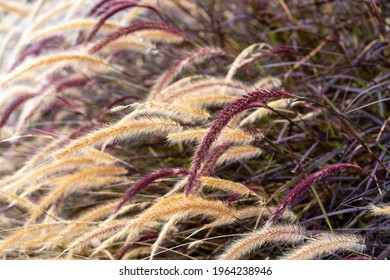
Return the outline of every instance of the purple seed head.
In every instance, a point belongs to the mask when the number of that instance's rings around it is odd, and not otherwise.
[[[188,173],[188,169],[180,168],[165,168],[151,174],[147,175],[144,177],[134,185],[131,187],[129,189],[114,211],[114,213],[118,212],[126,202],[133,198],[135,194],[136,194],[153,182],[161,178],[176,176],[183,175],[187,175]]]
[[[131,240],[123,246],[123,247],[119,249],[115,255],[115,259],[117,260],[121,260],[126,253],[131,249],[138,243],[144,241],[152,239],[155,239],[159,236],[155,234],[147,234],[134,238],[136,239]]]
[[[130,1],[119,1],[121,2],[113,3],[113,4],[101,17],[88,36],[86,40],[88,42],[90,42],[95,35],[99,30],[104,23],[111,17],[115,15],[115,14],[124,10],[124,9],[136,7],[141,7],[149,9],[159,14],[158,10],[151,6],[138,4],[134,2]]]
[[[43,51],[50,49],[54,49],[59,47],[59,43],[57,42],[57,44],[52,44],[57,41],[63,42],[65,38],[63,35],[53,35],[42,39],[33,44],[28,47],[22,52],[20,54],[13,65],[12,65],[10,70],[12,70],[15,68],[24,61],[27,57],[32,56],[36,56],[40,54]]]
[[[87,15],[88,16],[94,16],[95,14],[101,7],[110,2],[114,1],[116,0],[103,0],[99,1],[96,5],[95,4]]]
[[[173,65],[163,76],[158,83],[154,88],[154,92],[159,92],[168,85],[171,80],[174,79],[177,74],[185,67],[195,61],[208,59],[214,57],[220,56],[224,56],[227,54],[223,50],[216,48],[202,48],[189,54],[178,59]]]
[[[121,37],[137,31],[144,30],[163,30],[181,37],[186,40],[185,34],[181,31],[163,23],[153,22],[141,22],[137,23],[131,25],[127,27],[120,28],[120,29],[109,34],[96,43],[89,51],[92,55],[93,54],[100,50],[105,46],[111,42]]]
[[[0,128],[4,126],[7,122],[11,114],[20,106],[25,102],[30,99],[36,96],[36,94],[25,94],[20,96],[19,96],[12,101],[9,105],[3,112],[0,117]]]
[[[254,91],[244,95],[233,102],[219,113],[201,142],[198,147],[193,158],[188,180],[185,190],[186,196],[193,192],[193,186],[198,176],[198,172],[201,165],[204,161],[208,153],[210,148],[222,131],[233,117],[247,108],[254,103],[261,103],[271,98],[279,98],[288,97],[291,95],[284,91],[277,89],[259,89],[261,90]]]
[[[303,195],[312,185],[322,180],[331,174],[340,171],[345,170],[349,170],[359,172],[363,172],[362,168],[358,166],[353,164],[342,163],[340,164],[335,164],[327,167],[315,173],[310,175],[303,181],[290,191],[287,196],[280,204],[272,215],[269,221],[274,222],[278,220],[282,215],[286,209],[292,207]]]

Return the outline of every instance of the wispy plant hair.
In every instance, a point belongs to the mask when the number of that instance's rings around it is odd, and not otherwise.
[[[283,257],[283,259],[294,260],[306,260],[318,258],[341,251],[349,251],[351,250],[360,252],[365,250],[366,246],[365,246],[362,238],[356,235],[348,234],[329,234],[326,233],[315,236],[315,239],[308,242],[299,247],[292,250]]]
[[[139,22],[141,23],[136,23],[127,27],[123,27],[118,30],[111,33],[107,35],[95,44],[89,51],[92,54],[97,52],[109,43],[121,37],[137,31],[150,29],[155,30],[163,30],[167,32],[170,32],[178,36],[185,38],[184,33],[174,28],[163,23],[151,22]]]
[[[261,229],[247,235],[231,244],[219,258],[220,259],[230,260],[243,258],[246,255],[258,249],[264,244],[268,242],[279,242],[296,244],[297,243],[302,242],[305,237],[305,233],[303,229],[297,226],[293,225],[277,225],[265,229]]]
[[[377,205],[370,205],[370,211],[372,215],[377,216],[382,216],[388,218],[390,218],[390,205],[388,204],[381,204]]]
[[[86,147],[94,147],[102,145],[107,145],[119,141],[130,141],[130,140],[140,136],[163,135],[168,132],[174,131],[180,129],[180,125],[172,120],[159,118],[141,118],[130,122],[106,127],[91,133],[72,142],[54,155],[57,158],[61,158],[81,151]]]

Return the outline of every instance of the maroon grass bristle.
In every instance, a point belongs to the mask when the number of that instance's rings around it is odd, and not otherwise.
[[[42,39],[38,41],[32,45],[28,47],[22,52],[20,54],[12,66],[11,65],[10,71],[12,70],[22,63],[27,57],[32,56],[36,56],[42,53],[42,51],[46,51],[50,49],[54,49],[59,47],[56,45],[50,44],[57,40],[60,40],[61,42],[66,38],[62,35],[53,35]]]
[[[9,119],[10,115],[20,106],[25,102],[30,99],[38,95],[34,94],[25,94],[20,96],[19,96],[12,101],[9,105],[2,113],[0,117],[0,127],[2,127],[6,124]]]
[[[135,194],[136,194],[153,182],[161,178],[176,176],[183,175],[187,175],[188,173],[188,169],[182,168],[165,168],[151,174],[147,175],[140,180],[136,184],[129,188],[127,192],[118,205],[114,211],[114,214],[118,212],[126,202],[133,198]]]
[[[235,193],[230,196],[228,198],[225,202],[225,205],[228,206],[233,202],[239,198],[240,196],[240,194],[236,193]]]
[[[199,173],[199,177],[206,176],[210,175],[210,174],[221,155],[233,145],[230,143],[224,143],[219,145],[210,153],[210,154],[201,168],[201,169]],[[196,193],[201,187],[201,182],[197,179],[194,183],[193,189],[193,193]]]
[[[285,47],[277,47],[269,50],[265,51],[253,56],[253,57],[249,59],[245,62],[239,66],[237,70],[247,66],[249,64],[255,61],[265,58],[269,57],[275,54],[291,54],[300,57],[303,55],[301,53],[296,51],[291,48]]]
[[[100,17],[108,12],[108,10],[123,4],[126,2],[133,2],[135,1],[125,0],[112,0],[114,1],[109,1],[104,3],[96,10],[92,16],[95,17]]]
[[[126,253],[136,245],[137,245],[137,243],[152,239],[155,239],[159,236],[155,234],[146,234],[148,235],[143,235],[131,240],[118,250],[114,257],[117,260],[121,260]]]
[[[227,142],[229,143],[224,143],[219,145],[213,149],[213,150],[207,158],[204,163],[199,172],[200,176],[208,176],[214,168],[216,163],[218,160],[222,155],[224,153],[232,146],[232,143]]]
[[[204,161],[208,153],[211,146],[231,119],[253,103],[261,103],[271,98],[282,97],[288,97],[291,95],[284,91],[277,89],[263,89],[251,92],[242,96],[221,111],[214,121],[195,152],[190,170],[187,184],[185,190],[186,196],[193,192],[193,186],[198,176],[199,168]]]
[[[134,2],[130,1],[122,1],[118,3],[115,4],[119,4],[121,5],[116,5],[112,7],[101,17],[88,36],[86,40],[86,42],[90,42],[92,39],[96,34],[104,23],[111,17],[115,15],[115,14],[124,10],[124,9],[136,7],[140,7],[152,10],[153,11],[157,14],[160,15],[158,10],[155,8],[151,6],[138,4]]]
[[[140,98],[134,95],[127,95],[122,97],[121,97],[112,102],[104,107],[95,115],[95,119],[98,120],[100,120],[107,112],[110,109],[116,105],[119,104],[128,99],[133,99],[137,100]]]
[[[186,40],[185,34],[181,31],[164,23],[154,22],[139,22],[141,23],[136,23],[126,27],[120,28],[120,29],[109,34],[99,41],[91,48],[89,52],[93,54],[100,50],[105,46],[111,42],[121,37],[137,31],[146,30],[163,30],[181,37]]]
[[[75,104],[71,101],[66,98],[59,96],[57,96],[57,99],[61,101],[61,102],[69,107],[75,111],[76,111],[80,113],[81,111],[78,109],[76,104]]]
[[[183,67],[187,64],[197,60],[198,59],[207,59],[213,57],[221,56],[225,56],[227,54],[223,50],[216,48],[202,48],[189,54],[178,59],[168,71],[164,75],[158,83],[154,88],[154,91],[158,92],[168,85],[171,80],[175,77],[182,67]]]
[[[277,221],[281,217],[285,210],[292,207],[303,195],[312,185],[324,179],[331,174],[340,171],[344,170],[348,170],[360,172],[363,172],[363,169],[356,165],[352,164],[344,163],[336,164],[327,167],[315,173],[310,175],[303,181],[290,191],[287,196],[279,205],[275,211],[270,218],[268,223],[272,223]]]
[[[227,205],[227,206],[234,202],[236,200],[242,195],[238,193],[235,193],[228,197],[229,198],[225,201],[225,205]],[[246,187],[250,190],[255,190],[259,188],[255,186],[254,186],[248,186]]]
[[[78,87],[82,87],[92,80],[91,78],[87,77],[84,77],[80,78],[66,78],[56,82],[55,87],[56,92],[60,92],[68,88]]]
[[[48,78],[48,81],[54,83],[54,88],[57,93],[59,93],[64,90],[68,88],[77,87],[81,87],[86,85],[90,82],[94,80],[88,77],[78,78],[63,78],[61,79],[55,76]],[[26,118],[26,122],[27,121],[33,117],[42,105],[42,103],[38,103],[35,107],[31,112]],[[50,84],[49,83],[42,87],[42,88],[37,95],[40,94],[38,95],[44,94],[45,91],[49,88]],[[70,105],[69,103],[65,102],[66,104]],[[59,98],[59,96],[56,97]]]

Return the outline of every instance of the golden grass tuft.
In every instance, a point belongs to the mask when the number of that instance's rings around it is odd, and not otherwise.
[[[240,122],[239,126],[243,126],[251,124],[265,117],[269,114],[273,113],[273,111],[267,108],[262,107],[256,110],[252,113],[246,117]],[[267,104],[268,106],[269,107],[275,110],[282,109],[284,109],[293,106],[291,105],[296,105],[297,102],[294,103],[292,99],[283,98],[285,99],[281,99],[274,101],[273,101]]]
[[[180,130],[180,125],[172,120],[155,117],[150,118],[141,118],[125,123],[107,126],[71,142],[70,144],[61,150],[55,153],[54,157],[58,159],[80,152],[87,147],[93,147],[110,144],[121,141],[128,141],[139,138],[143,136],[163,136],[170,132]]]
[[[72,21],[54,25],[45,29],[37,31],[30,35],[28,39],[29,42],[32,42],[54,34],[66,31],[72,31],[72,32],[76,29],[86,29],[91,28],[97,24],[98,19],[77,19]],[[116,23],[107,21],[102,25],[101,30],[116,30],[122,27],[122,26]]]
[[[242,130],[234,128],[225,128],[217,139],[216,143],[224,143],[229,142],[227,143],[244,144],[248,144],[254,141],[254,136],[245,132]],[[189,129],[179,132],[172,133],[167,136],[168,140],[173,144],[186,143],[200,142],[209,130],[196,128],[194,129]]]
[[[348,234],[330,234],[326,233],[315,236],[315,240],[312,240],[301,246],[292,250],[283,257],[283,259],[292,260],[307,260],[324,257],[324,256],[343,251],[351,251],[351,250],[360,252],[364,250],[365,246],[361,237],[356,235]]]
[[[44,197],[40,203],[31,213],[30,222],[35,221],[38,217],[45,209],[47,207],[56,200],[70,194],[72,192],[76,191],[80,191],[80,188],[90,187],[114,183],[123,181],[123,178],[117,176],[127,173],[126,169],[116,166],[97,166],[99,167],[94,167],[77,172],[73,174],[62,177],[58,180],[57,185],[49,194]]]
[[[175,104],[164,103],[158,102],[144,102],[140,103],[136,103],[131,105],[135,110],[131,113],[121,119],[121,123],[127,122],[139,115],[147,114],[150,115],[156,115],[173,119],[176,119],[180,121],[189,123],[196,122],[205,122],[210,118],[210,114],[203,109],[194,107],[186,106]]]
[[[65,52],[59,53],[43,56],[38,57],[31,60],[20,65],[11,72],[4,76],[0,81],[0,88],[4,87],[10,83],[23,79],[24,76],[30,72],[39,70],[44,67],[47,67],[55,65],[62,67],[69,66],[74,66],[83,65],[103,65],[107,66],[109,64],[100,58],[87,54],[81,51],[67,51]]]
[[[12,251],[16,248],[31,237],[35,235],[38,231],[45,230],[53,230],[59,227],[60,228],[69,223],[65,221],[63,222],[57,222],[46,224],[40,224],[27,226],[13,229],[15,232],[6,237],[1,241],[0,246],[0,255],[2,255],[7,251]]]
[[[80,250],[92,242],[92,240],[98,237],[101,239],[107,236],[106,232],[115,233],[94,251],[96,253],[108,246],[123,236],[127,236],[128,240],[137,236],[140,231],[159,221],[169,219],[173,216],[177,216],[177,219],[182,219],[187,217],[200,215],[216,219],[214,218],[230,217],[234,216],[234,210],[224,205],[221,201],[209,200],[200,197],[192,196],[185,197],[184,194],[176,194],[162,199],[151,207],[141,213],[134,218],[127,221],[125,225],[123,223],[108,225],[91,233],[87,233],[74,242],[69,247],[70,250]]]
[[[298,226],[294,225],[276,225],[265,229],[261,229],[249,234],[244,235],[244,237],[236,241],[228,247],[225,251],[219,258],[225,260],[234,260],[241,259],[245,256],[257,250],[264,244],[270,242],[274,242],[291,243],[293,244],[301,242],[305,237],[305,233],[303,229]]]
[[[374,216],[382,216],[388,218],[390,218],[390,205],[388,204],[382,204],[378,205],[371,205],[370,208],[370,213]]]
[[[29,8],[23,5],[16,3],[8,1],[0,1],[0,9],[4,9],[4,10],[19,14],[19,15],[23,16],[27,16],[29,13]]]
[[[262,154],[262,150],[260,148],[250,145],[245,145],[243,146],[234,146],[230,148],[223,154],[221,156],[218,160],[216,164],[216,165],[220,165],[230,163],[234,161],[243,160],[247,160],[251,158],[260,156]]]
[[[251,194],[257,196],[259,196],[244,185],[239,183],[233,182],[229,180],[224,180],[219,178],[209,177],[204,176],[199,178],[200,182],[205,186],[206,186],[212,189],[221,189],[232,194],[237,193],[241,195],[247,195]]]

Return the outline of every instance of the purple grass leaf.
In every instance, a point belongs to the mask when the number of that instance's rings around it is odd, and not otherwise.
[[[28,100],[36,96],[36,94],[26,94],[19,96],[12,101],[9,105],[2,113],[0,117],[0,128],[4,126],[7,122],[11,114],[21,105]]]
[[[22,52],[20,54],[12,66],[11,65],[10,71],[17,67],[20,64],[29,56],[35,56],[40,55],[42,51],[46,51],[46,50],[58,48],[58,45],[52,45],[53,41],[60,40],[61,42],[66,38],[62,35],[53,35],[42,39],[38,41],[32,45],[28,47]]]
[[[212,152],[210,152],[210,154],[205,161],[199,173],[201,177],[202,176],[206,176],[210,175],[210,174],[219,158],[221,157],[223,153],[229,149],[232,145],[231,143],[223,143],[214,148]]]
[[[136,245],[140,242],[152,239],[155,239],[159,236],[156,234],[146,234],[148,235],[144,235],[134,238],[136,239],[131,240],[127,243],[121,248],[119,249],[115,255],[115,259],[117,260],[121,260],[126,253]]]
[[[229,198],[225,201],[225,205],[227,205],[227,206],[234,202],[236,200],[242,195],[238,193],[233,193],[232,195],[228,197]],[[248,189],[253,191],[254,190],[258,189],[258,187],[256,186],[247,186]]]
[[[62,91],[68,88],[81,87],[85,86],[88,82],[92,81],[92,79],[88,77],[84,77],[80,78],[66,78],[56,82],[55,88],[56,92],[60,93]]]
[[[59,96],[57,96],[57,99],[61,100],[60,101],[68,106],[75,111],[81,114],[83,113],[78,109],[76,104],[75,104],[71,101],[63,97]]]
[[[122,207],[125,203],[134,197],[134,195],[142,190],[150,184],[155,181],[161,178],[182,175],[187,175],[188,173],[188,169],[180,168],[165,168],[151,174],[147,175],[131,187],[129,189],[116,208],[113,213],[117,213]]]
[[[272,223],[276,221],[281,217],[285,210],[293,206],[303,195],[312,185],[324,179],[331,174],[340,171],[344,170],[348,170],[360,172],[363,172],[363,169],[356,165],[352,164],[344,163],[336,164],[327,167],[315,173],[310,175],[303,181],[290,191],[287,196],[279,205],[267,223]]]
[[[100,50],[105,46],[111,42],[121,37],[137,31],[144,30],[163,30],[181,37],[186,40],[185,34],[181,31],[164,23],[152,22],[139,22],[126,27],[124,27],[107,35],[95,44],[89,51],[92,55],[93,54]]]
[[[185,190],[186,196],[193,192],[193,186],[198,176],[199,168],[204,161],[208,153],[210,148],[225,127],[233,117],[244,110],[253,103],[261,103],[271,98],[278,97],[288,97],[291,95],[284,91],[277,89],[263,89],[251,92],[242,96],[221,111],[214,121],[198,147],[193,158],[188,180]]]
[[[159,11],[155,8],[151,6],[138,4],[134,2],[130,1],[121,1],[119,4],[112,7],[101,17],[88,36],[86,40],[86,42],[90,42],[95,35],[99,30],[104,23],[111,17],[115,15],[117,13],[124,10],[124,9],[136,7],[141,7],[152,10],[158,14],[160,16]]]
[[[68,88],[77,87],[82,87],[86,85],[90,82],[93,81],[92,79],[87,77],[79,78],[67,78],[59,79],[58,81],[58,77],[54,77],[47,79],[50,81],[54,82],[54,87],[56,92],[59,93]],[[35,106],[35,107],[27,117],[26,115],[25,122],[27,122],[38,112],[40,112],[40,108],[44,105],[44,103],[40,103]],[[43,87],[37,95],[42,95],[46,91],[49,86],[49,83],[47,86]]]
[[[221,155],[233,145],[230,143],[223,143],[214,148],[210,153],[210,154],[201,168],[199,172],[199,176],[197,177],[207,176],[210,174]],[[193,189],[193,193],[196,193],[201,187],[201,183],[198,179],[194,184]]]

